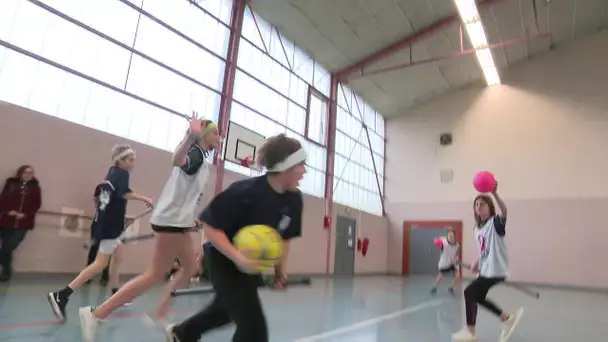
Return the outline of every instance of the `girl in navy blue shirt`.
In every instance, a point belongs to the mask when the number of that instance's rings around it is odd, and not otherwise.
[[[120,261],[120,236],[125,228],[125,221],[127,200],[139,200],[152,207],[152,200],[133,192],[129,186],[129,176],[136,159],[134,150],[128,145],[116,145],[112,152],[112,159],[113,165],[109,170],[104,181],[98,185],[95,190],[97,207],[92,234],[93,240],[99,243],[97,255],[94,262],[81,271],[75,279],[62,290],[48,294],[48,300],[55,315],[62,321],[66,320],[65,309],[70,296],[73,292],[102,271],[109,264],[112,257],[109,273],[114,293],[118,289],[118,269]]]
[[[303,202],[301,194],[297,187],[306,172],[305,167],[306,154],[298,141],[282,134],[268,139],[260,148],[256,162],[268,170],[265,175],[236,182],[214,198],[200,216],[205,234],[211,246],[205,253],[205,258],[209,258],[211,282],[215,290],[215,296],[208,306],[179,325],[168,325],[165,331],[168,342],[197,342],[204,333],[231,323],[237,325],[232,341],[237,342],[267,342],[269,338],[267,326],[258,292],[259,275],[254,271],[259,261],[249,259],[232,245],[231,240],[242,227],[255,224],[267,225],[275,228],[284,239],[284,254],[280,263],[274,270],[280,285],[286,281],[285,262],[289,254],[289,244],[292,238],[301,236],[301,229]]]

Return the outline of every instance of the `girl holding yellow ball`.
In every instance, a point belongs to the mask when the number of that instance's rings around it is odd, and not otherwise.
[[[250,234],[262,233],[267,226],[276,231],[282,240],[280,259],[276,262],[275,271],[279,285],[284,283],[286,279],[284,266],[289,252],[289,240],[301,235],[301,227],[303,203],[302,196],[297,188],[306,171],[305,167],[306,153],[298,141],[281,134],[270,138],[260,147],[256,162],[268,170],[265,175],[236,182],[214,198],[200,216],[206,236],[212,245],[205,257],[210,259],[210,279],[215,291],[215,297],[205,308],[180,324],[166,326],[167,342],[197,342],[204,333],[231,323],[237,325],[232,341],[237,342],[268,342],[269,336],[266,320],[258,293],[259,271],[264,268],[264,258],[243,248],[239,249],[240,231],[251,229]]]

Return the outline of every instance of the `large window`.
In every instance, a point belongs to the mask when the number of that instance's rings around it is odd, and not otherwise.
[[[299,140],[303,144],[309,155],[307,162],[307,173],[301,183],[301,190],[318,197],[324,197],[326,169],[326,154],[328,99],[330,84],[330,74],[306,54],[280,34],[277,30],[247,8],[245,14],[242,35],[240,43],[232,106],[231,120],[267,137],[280,133],[284,133]],[[248,174],[248,170],[227,161],[226,167],[232,170]]]
[[[229,33],[232,0],[191,1],[187,0],[1,0],[0,19],[0,100],[8,102],[95,129],[172,151],[187,129],[186,117],[193,111],[213,120],[218,119]],[[308,153],[307,173],[301,184],[302,191],[323,198],[327,172],[334,175],[334,201],[374,213],[381,213],[381,194],[384,184],[384,123],[382,117],[346,87],[339,86],[335,160],[335,170],[326,170],[330,81],[330,73],[247,7],[245,12],[235,77],[231,120],[265,136],[284,133],[301,141]],[[249,175],[249,169],[227,162],[226,168]],[[376,162],[380,185],[377,180],[372,160]],[[362,122],[369,128],[369,143]]]
[[[195,111],[208,118],[217,119],[222,86],[232,0],[206,0],[195,4],[188,0],[129,0],[42,0],[34,2],[25,0],[2,0],[0,15],[0,100],[163,149],[173,150],[187,129],[187,122],[183,117]]]
[[[382,214],[382,200],[384,184],[384,121],[381,115],[375,111],[365,102],[344,85],[339,85],[338,92],[337,126],[336,137],[334,172],[334,201],[346,205],[364,210],[373,213]],[[366,131],[363,127],[362,121],[367,126],[371,145],[371,150]],[[377,170],[376,174],[372,160],[373,156]]]

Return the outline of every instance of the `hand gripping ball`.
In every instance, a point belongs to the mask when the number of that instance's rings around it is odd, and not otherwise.
[[[481,193],[488,193],[493,191],[496,185],[496,181],[493,174],[488,171],[480,171],[474,176],[473,183],[476,190]]]
[[[262,272],[267,269],[275,266],[279,263],[283,253],[283,240],[279,233],[272,227],[264,225],[252,225],[241,228],[233,239],[233,243],[236,248],[247,256],[249,259],[261,261],[261,266],[256,270]]]

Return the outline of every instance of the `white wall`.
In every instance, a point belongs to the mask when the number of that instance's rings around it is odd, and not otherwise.
[[[491,170],[497,176],[502,194],[510,208],[508,242],[511,258],[511,275],[518,280],[586,286],[605,286],[608,282],[608,272],[599,272],[590,262],[598,251],[605,249],[608,233],[605,227],[605,212],[608,208],[608,183],[605,179],[608,169],[608,31],[547,53],[502,72],[503,85],[488,88],[463,90],[415,109],[387,123],[387,210],[390,222],[389,235],[389,270],[396,272],[401,270],[402,220],[456,219],[464,222],[464,259],[470,259],[476,253],[473,238],[472,200],[476,194],[471,184],[474,173],[482,169]],[[450,131],[454,137],[452,146],[443,148],[439,144],[439,134]],[[452,183],[440,183],[441,168],[454,169],[454,178]]]
[[[607,151],[608,145],[608,30],[600,34],[557,51],[550,52],[503,72],[504,85],[489,88],[464,90],[414,110],[401,118],[390,121],[387,126],[387,197],[390,202],[426,202],[449,201],[470,199],[474,194],[471,183],[474,173],[481,169],[490,169],[499,178],[503,194],[512,198],[538,198],[601,197],[608,195],[608,182],[603,181],[608,165]],[[454,182],[449,184],[441,184],[439,174],[442,168],[454,169]],[[439,134],[450,131],[454,137],[453,146],[439,147]]]

